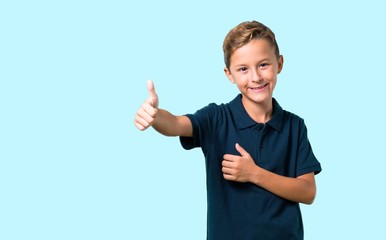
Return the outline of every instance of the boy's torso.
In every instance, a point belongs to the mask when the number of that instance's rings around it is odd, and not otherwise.
[[[241,95],[228,104],[216,105],[212,104],[193,115],[188,116],[192,122],[195,136],[191,139],[181,138],[184,148],[201,147],[206,158],[208,208],[208,239],[303,239],[303,227],[299,204],[281,198],[251,183],[242,183],[225,180],[222,173],[222,162],[224,154],[238,154],[234,144],[239,143],[252,157],[259,166],[278,174],[290,177],[297,177],[297,155],[296,150],[300,132],[294,126],[299,125],[295,121],[301,121],[297,116],[282,110],[275,100],[273,118],[266,124],[260,124],[253,121],[247,114],[241,103]]]

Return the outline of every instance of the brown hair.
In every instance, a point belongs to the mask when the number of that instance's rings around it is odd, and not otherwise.
[[[275,34],[268,27],[261,23],[256,21],[247,21],[241,23],[229,31],[224,40],[223,45],[224,59],[226,67],[229,69],[230,65],[230,59],[234,51],[239,48],[245,45],[254,39],[264,39],[271,43],[274,48],[277,57],[280,57],[279,48],[275,38]]]

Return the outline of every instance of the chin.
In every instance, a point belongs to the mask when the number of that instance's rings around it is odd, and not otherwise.
[[[272,99],[272,95],[262,95],[258,96],[249,94],[247,95],[243,94],[243,98],[244,97],[250,101],[256,103],[260,103],[258,104],[263,103],[269,101],[273,100]]]

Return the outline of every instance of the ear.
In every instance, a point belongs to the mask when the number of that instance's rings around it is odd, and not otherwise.
[[[231,74],[230,70],[226,67],[224,67],[224,72],[227,77],[231,83],[235,83],[235,82],[232,75]]]
[[[278,74],[282,71],[284,62],[284,58],[283,55],[280,55],[278,59],[278,73],[277,71]]]

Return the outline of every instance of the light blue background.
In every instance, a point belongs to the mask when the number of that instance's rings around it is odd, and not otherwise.
[[[199,1],[183,3],[178,1],[30,1],[1,1],[0,9],[0,239],[206,239],[206,198],[204,161],[200,150],[185,151],[180,147],[178,139],[161,136],[152,129],[144,132],[137,131],[133,124],[134,114],[147,95],[146,80],[153,79],[160,98],[160,106],[176,114],[192,113],[211,102],[229,102],[237,93],[236,87],[228,82],[223,73],[222,41],[228,31],[242,21],[256,19],[268,25],[276,34],[285,62],[284,69],[279,78],[275,96],[284,108],[305,118],[314,151],[323,166],[323,172],[317,176],[318,197],[312,206],[302,205],[306,239],[380,239],[384,234],[385,198],[384,194],[385,144],[384,110],[385,96],[385,16],[382,1],[281,1]]]

